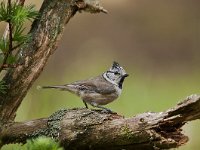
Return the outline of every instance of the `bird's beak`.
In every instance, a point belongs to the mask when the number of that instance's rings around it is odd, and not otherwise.
[[[123,77],[128,77],[130,75],[128,74],[124,74]]]

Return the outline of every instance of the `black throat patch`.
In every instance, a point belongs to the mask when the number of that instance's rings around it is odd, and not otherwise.
[[[124,83],[125,76],[123,76],[120,80],[118,84],[118,86],[121,90],[122,89],[123,81]]]

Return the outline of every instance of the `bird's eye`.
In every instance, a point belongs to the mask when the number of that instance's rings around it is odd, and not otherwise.
[[[115,75],[119,75],[121,73],[117,72],[114,72]]]

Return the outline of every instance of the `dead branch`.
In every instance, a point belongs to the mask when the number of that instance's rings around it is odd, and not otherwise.
[[[151,112],[143,113],[130,118],[125,118],[117,114],[110,114],[104,113],[99,110],[91,110],[83,108],[60,110],[56,112],[48,118],[44,119],[39,119],[26,122],[7,124],[3,129],[1,133],[1,139],[2,143],[25,142],[27,139],[43,135],[55,138],[60,141],[63,146],[67,149],[146,149],[144,150],[153,149],[165,149],[176,148],[184,144],[188,141],[188,137],[180,132],[183,130],[181,128],[185,123],[196,119],[200,119],[200,95],[192,95],[187,98],[176,106],[166,111],[157,113]]]

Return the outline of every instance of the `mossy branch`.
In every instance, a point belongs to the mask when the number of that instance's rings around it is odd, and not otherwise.
[[[70,110],[65,109],[59,110],[48,118],[39,119],[26,122],[7,124],[3,129],[1,133],[1,140],[3,144],[19,142],[23,143],[29,138],[33,138],[39,136],[47,136],[52,137],[57,140],[67,149],[141,149],[147,150],[152,149],[167,149],[176,148],[184,144],[188,141],[188,137],[180,132],[182,131],[181,127],[190,120],[200,119],[200,95],[192,95],[187,98],[176,106],[163,112],[155,113],[151,112],[139,114],[130,118],[125,118],[117,114],[108,114],[98,110],[90,110],[85,108],[69,109]]]

